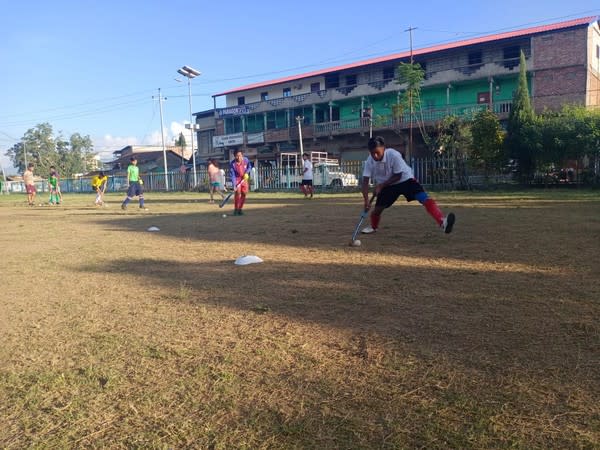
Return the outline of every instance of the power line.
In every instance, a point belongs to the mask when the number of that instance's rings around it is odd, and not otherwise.
[[[42,120],[60,120],[71,119],[112,112],[133,107],[135,103],[140,105],[144,103],[141,99],[128,102],[107,105],[94,109],[84,109],[77,111],[79,107],[132,97],[153,92],[154,88],[122,95],[93,100],[78,104],[61,106],[42,110],[37,110],[34,114],[72,109],[76,109],[76,111],[35,119],[15,120],[0,123],[4,126],[23,125]],[[366,45],[330,58],[313,63],[279,70],[242,76],[214,79],[199,79],[197,84],[211,84],[255,78],[286,73],[293,71],[317,67],[327,63],[341,63],[347,61],[345,57],[362,49],[371,47],[394,37],[396,35],[390,35],[384,38]],[[424,31],[479,35],[517,29],[528,26],[579,16],[584,14],[597,13],[600,9],[592,9],[569,15],[558,17],[482,32],[457,32],[445,30],[436,30],[420,28]],[[353,60],[387,55],[408,50],[407,48],[398,48],[354,57]],[[18,113],[9,115],[0,116],[0,119],[12,119],[33,114],[31,113]],[[454,41],[454,39],[449,39],[422,44],[425,47]],[[177,85],[166,86],[165,90],[181,89],[185,86]],[[194,97],[207,97],[213,95],[209,93],[194,94]],[[171,95],[172,98],[182,98],[186,95]]]

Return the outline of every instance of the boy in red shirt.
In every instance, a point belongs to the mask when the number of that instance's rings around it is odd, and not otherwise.
[[[252,168],[252,165],[248,159],[249,158],[244,157],[242,150],[236,150],[234,154],[234,160],[231,161],[230,166],[230,175],[235,193],[234,200],[235,206],[234,215],[243,215],[243,208],[247,194],[249,190],[249,174]]]

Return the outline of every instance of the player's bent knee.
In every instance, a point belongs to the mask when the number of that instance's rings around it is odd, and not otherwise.
[[[425,192],[420,192],[415,195],[415,199],[420,203],[422,204],[429,198],[427,193]]]

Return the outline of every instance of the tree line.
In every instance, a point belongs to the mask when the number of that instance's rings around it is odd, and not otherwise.
[[[447,116],[437,124],[433,130],[421,130],[422,138],[434,154],[445,154],[460,157],[467,157],[471,166],[480,170],[487,175],[504,171],[514,173],[523,184],[535,182],[538,176],[553,173],[575,163],[582,169],[581,180],[600,183],[600,176],[593,163],[600,164],[600,108],[593,109],[580,105],[565,105],[558,111],[547,110],[537,115],[532,105],[527,82],[525,55],[521,52],[518,88],[514,93],[511,111],[507,122],[503,127],[496,114],[486,108],[469,117],[461,116]],[[419,107],[419,89],[423,79],[422,68],[417,64],[401,64],[398,82],[407,86],[402,98],[404,99],[409,91],[417,108]]]
[[[79,133],[73,133],[67,139],[61,132],[55,133],[52,126],[48,123],[41,123],[27,130],[20,141],[7,150],[5,154],[9,157],[19,172],[23,172],[28,164],[32,163],[36,168],[36,173],[45,174],[50,172],[50,167],[54,166],[63,177],[71,177],[76,174],[85,173],[95,166],[95,156],[93,143],[89,135],[84,136]]]

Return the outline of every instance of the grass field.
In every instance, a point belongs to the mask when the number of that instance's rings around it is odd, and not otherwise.
[[[244,448],[249,449],[342,448],[600,448],[600,193],[589,192],[534,191],[515,193],[438,193],[439,205],[458,214],[454,234],[443,235],[420,206],[399,203],[385,214],[380,234],[363,238],[361,248],[349,248],[348,241],[361,210],[358,195],[327,196],[306,202],[297,195],[250,194],[246,217],[221,217],[222,211],[198,194],[147,194],[149,211],[119,210],[120,195],[109,195],[110,208],[94,209],[91,196],[67,196],[63,207],[26,207],[25,196],[0,196],[0,240],[3,248],[0,311],[0,448]],[[264,264],[236,268],[234,258],[253,253],[264,259]],[[144,231],[153,224],[162,230],[156,234]]]

